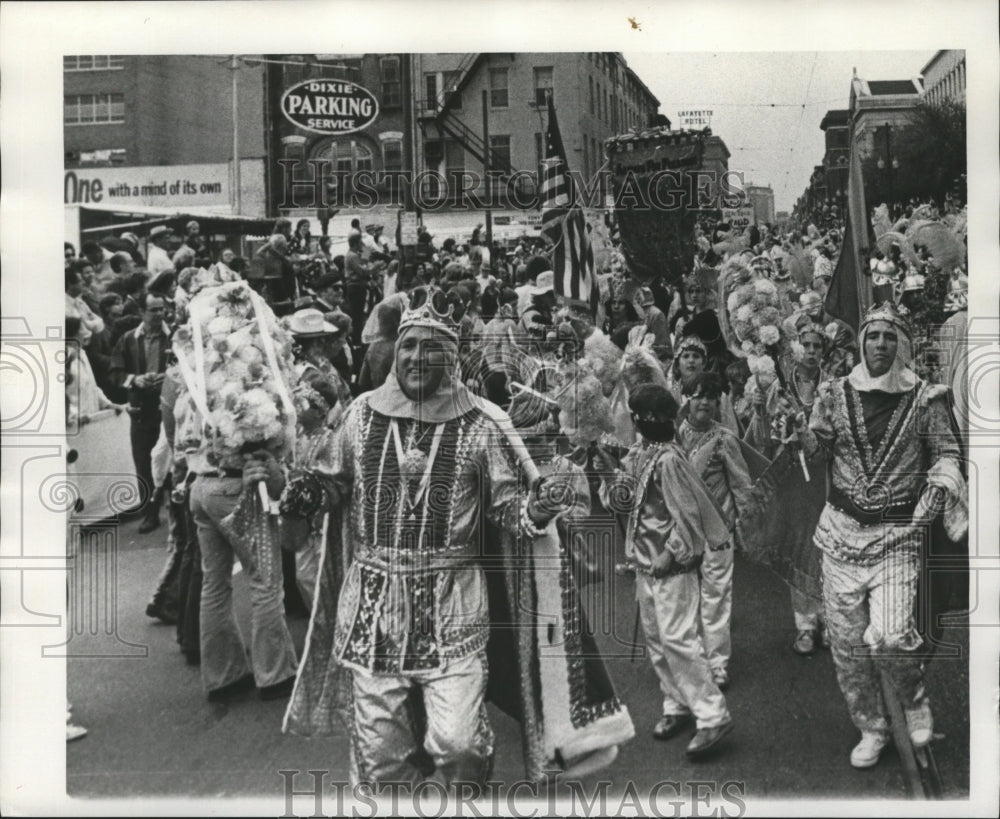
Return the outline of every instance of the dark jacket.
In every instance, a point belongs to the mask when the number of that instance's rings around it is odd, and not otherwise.
[[[170,343],[170,333],[166,323],[162,327],[163,338],[158,362],[147,362],[144,335],[144,325],[140,324],[137,328],[123,335],[114,348],[111,359],[111,381],[117,387],[125,389],[131,408],[130,413],[141,420],[151,422],[160,422],[160,395],[161,385],[141,389],[135,386],[133,381],[136,376],[149,372],[164,373],[166,369]]]

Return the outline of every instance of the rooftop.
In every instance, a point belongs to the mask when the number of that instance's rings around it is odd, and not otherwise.
[[[825,132],[829,127],[847,127],[849,123],[849,117],[850,113],[848,109],[835,109],[828,110],[820,124],[820,129]]]
[[[874,96],[905,95],[909,94],[916,95],[922,91],[914,80],[888,80],[874,81],[874,80],[867,83],[870,93]]]

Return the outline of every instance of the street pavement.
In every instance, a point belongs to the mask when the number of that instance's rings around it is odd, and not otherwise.
[[[87,737],[67,745],[67,790],[69,797],[283,797],[284,778],[279,770],[329,770],[328,781],[347,780],[347,737],[309,738],[282,735],[280,727],[286,701],[263,702],[253,694],[225,705],[207,702],[197,668],[186,665],[177,645],[174,628],[148,619],[144,611],[164,561],[166,528],[139,536],[137,520],[118,524],[115,571],[105,575],[115,586],[116,629],[94,623],[99,606],[72,606],[68,691],[75,722],[88,728]],[[634,581],[613,575],[586,591],[586,609],[614,682],[636,725],[637,737],[622,748],[616,762],[584,782],[584,789],[598,780],[612,781],[612,795],[631,783],[642,794],[659,781],[741,783],[744,799],[906,799],[906,784],[896,751],[890,746],[875,769],[852,770],[847,757],[859,736],[849,720],[828,650],[803,658],[790,651],[794,631],[787,587],[770,572],[737,557],[734,588],[732,684],[726,695],[736,726],[718,754],[697,764],[685,758],[686,735],[661,743],[649,733],[659,716],[660,696],[654,672],[644,655],[633,659],[631,643],[635,618]],[[968,633],[961,627],[949,629],[944,637],[961,648],[961,659],[934,660],[928,667],[928,686],[934,709],[937,736],[933,746],[947,798],[967,798],[969,762]],[[517,723],[490,707],[498,742],[493,780],[514,781],[523,778]],[[249,596],[244,576],[238,572],[234,580],[237,616],[244,633],[249,633]],[[307,620],[289,620],[298,651],[306,638]],[[86,554],[77,571],[89,571]],[[310,783],[300,777],[295,786],[301,789]]]

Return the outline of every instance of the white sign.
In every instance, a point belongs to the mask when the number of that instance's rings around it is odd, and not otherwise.
[[[230,169],[228,163],[175,166],[83,168],[66,170],[64,176],[64,203],[84,205],[93,204],[120,206],[124,209],[134,205],[153,207],[228,207],[231,203]]]
[[[739,208],[723,208],[722,213],[723,221],[729,223],[734,232],[739,233],[746,229],[749,225],[754,223],[754,210],[752,206],[746,206]]]
[[[707,127],[710,127],[713,114],[713,110],[685,110],[683,111],[678,111],[678,125],[681,130],[702,130]]]
[[[401,211],[400,214],[400,241],[402,245],[414,245],[418,244],[419,230],[418,214],[414,212]]]

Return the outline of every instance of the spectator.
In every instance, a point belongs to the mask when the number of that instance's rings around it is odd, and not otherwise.
[[[159,513],[160,499],[153,496],[151,453],[158,440],[161,425],[160,394],[168,358],[170,330],[164,322],[165,303],[162,297],[148,293],[143,300],[142,323],[135,330],[124,335],[119,339],[112,356],[111,376],[113,383],[127,391],[130,405],[132,454],[137,474],[146,488],[145,519],[139,529],[140,534],[152,531],[160,525]]]
[[[294,234],[290,243],[290,251],[292,254],[305,255],[311,253],[312,238],[310,228],[310,221],[307,219],[302,219],[296,224]]]
[[[124,232],[118,237],[122,240],[123,246],[123,251],[129,254],[134,264],[141,267],[145,267],[145,260],[140,251],[140,241],[136,234],[129,232]]]
[[[369,346],[366,352],[358,380],[358,392],[364,392],[378,388],[384,383],[391,369],[395,354],[395,345],[402,312],[402,307],[399,299],[390,299],[379,304],[375,309],[378,326],[378,336]]]
[[[360,232],[350,234],[348,241],[348,251],[345,257],[346,292],[347,302],[347,311],[353,321],[353,345],[358,346],[361,342],[360,335],[366,317],[365,311],[370,275],[370,270],[363,260],[363,242]]]
[[[117,251],[112,256],[110,262],[110,266],[115,278],[119,279],[130,275],[136,271],[136,266],[132,256],[126,251]]]
[[[292,226],[291,220],[281,217],[276,220],[272,233],[272,235],[283,235],[290,243],[293,237]]]
[[[90,240],[83,243],[81,250],[81,259],[85,259],[93,265],[98,286],[102,287],[104,283],[111,278],[112,274],[110,264],[112,253],[95,241]]]
[[[149,273],[154,276],[161,272],[175,270],[174,265],[167,251],[173,233],[172,229],[164,225],[160,225],[151,229],[148,239],[149,244],[147,266]]]
[[[69,242],[64,242],[64,255],[65,265],[67,266],[76,258],[76,251],[74,245]]]

